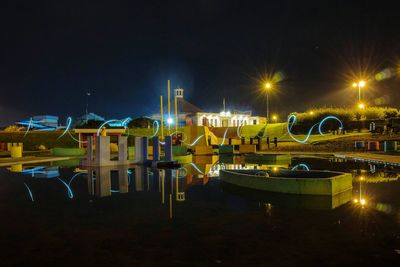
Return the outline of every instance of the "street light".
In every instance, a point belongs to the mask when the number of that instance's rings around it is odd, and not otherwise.
[[[359,102],[361,102],[361,87],[362,89],[365,85],[366,84],[365,81],[362,80],[357,83],[353,83],[353,86],[354,88],[358,87]]]
[[[274,115],[273,114],[272,119],[275,123],[276,122],[278,118],[276,117],[278,116]]]
[[[266,83],[265,86],[266,90],[267,104],[267,124],[269,121],[269,90],[270,90],[272,86],[271,83]]]

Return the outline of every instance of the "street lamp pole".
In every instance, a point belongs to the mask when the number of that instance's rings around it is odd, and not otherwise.
[[[266,93],[267,107],[267,124],[269,121],[269,89],[271,88],[271,84],[270,83],[266,83],[265,85],[266,89]]]
[[[267,122],[269,122],[269,94],[267,90],[266,100],[267,98]]]
[[[358,100],[360,104],[361,102],[361,88],[365,86],[365,82],[364,81],[360,81],[356,83],[353,83],[353,87],[358,87]]]

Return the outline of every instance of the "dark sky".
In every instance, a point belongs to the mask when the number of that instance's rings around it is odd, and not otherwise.
[[[185,98],[202,109],[210,111],[221,111],[223,96],[229,108],[252,110],[257,114],[265,114],[265,96],[260,93],[261,81],[279,72],[284,74],[284,79],[277,84],[271,96],[271,111],[283,114],[293,111],[301,111],[311,107],[354,105],[357,93],[349,86],[354,79],[367,79],[366,97],[372,105],[376,99],[384,99],[383,103],[397,107],[400,100],[398,73],[378,82],[373,75],[386,68],[398,68],[400,61],[400,21],[395,2],[383,1],[237,1],[201,0],[177,2],[171,1],[17,1],[3,2],[0,11],[1,40],[0,45],[0,125],[37,114],[59,115],[63,121],[67,115],[80,116],[85,112],[86,92],[91,91],[89,110],[110,118],[153,114],[158,111],[159,95],[166,94],[167,79],[171,79],[172,87],[180,86],[185,89]]]

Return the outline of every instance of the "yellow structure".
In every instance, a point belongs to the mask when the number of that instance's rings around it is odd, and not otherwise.
[[[239,153],[256,153],[256,145],[239,145]]]
[[[22,164],[14,164],[16,165],[11,165],[10,171],[13,172],[22,172],[23,169]]]
[[[107,131],[105,127],[104,126],[101,130],[101,131],[100,135],[103,136],[107,136]]]
[[[163,140],[164,138],[164,129],[163,114],[163,96],[160,96],[160,119],[161,135],[160,139]]]
[[[213,150],[211,146],[196,146],[198,145],[194,146],[195,155],[211,155],[213,154]]]
[[[22,156],[22,145],[21,147],[18,143],[17,145],[13,145],[11,148],[11,158],[21,158]]]
[[[217,145],[218,143],[218,138],[210,131],[208,127],[204,126],[188,126],[184,127],[184,134],[186,139],[185,143],[192,144],[198,138],[201,136],[204,136],[198,140],[194,145],[204,146]]]

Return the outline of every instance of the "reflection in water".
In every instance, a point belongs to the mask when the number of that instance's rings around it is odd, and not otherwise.
[[[226,183],[222,183],[221,185],[224,191],[242,196],[256,201],[261,202],[274,206],[288,208],[308,209],[323,210],[329,210],[334,209],[338,207],[351,201],[352,197],[352,191],[351,189],[335,195],[302,195],[288,194],[269,192],[243,188]]]
[[[102,198],[111,196],[115,194],[125,194],[139,192],[157,192],[161,203],[172,219],[174,209],[179,209],[179,203],[191,200],[190,188],[196,186],[204,187],[212,181],[218,181],[219,171],[223,169],[246,169],[273,170],[278,168],[293,169],[334,170],[352,173],[354,178],[353,192],[345,192],[339,195],[331,197],[309,197],[277,194],[273,193],[249,191],[222,185],[223,194],[230,194],[254,201],[265,203],[268,209],[274,207],[314,209],[333,209],[352,200],[355,207],[368,208],[389,214],[396,214],[399,208],[397,204],[392,203],[391,198],[386,196],[394,184],[398,185],[400,169],[396,166],[355,161],[341,158],[301,157],[281,157],[269,158],[265,161],[266,157],[220,156],[201,156],[195,158],[195,162],[187,164],[180,169],[172,170],[164,170],[150,169],[144,166],[135,166],[131,169],[126,166],[93,168],[82,170],[77,168],[74,173],[68,174],[72,169],[61,166],[29,166],[24,168],[21,164],[13,166],[8,170],[15,175],[23,178],[21,184],[30,201],[40,202],[40,194],[46,194],[46,190],[41,189],[54,184],[61,184],[63,189],[58,192],[65,192],[68,199],[75,199],[83,196],[75,193],[73,189],[82,191],[82,184],[79,180],[85,181],[85,191],[91,196]],[[38,179],[40,178],[57,178],[55,179]]]

